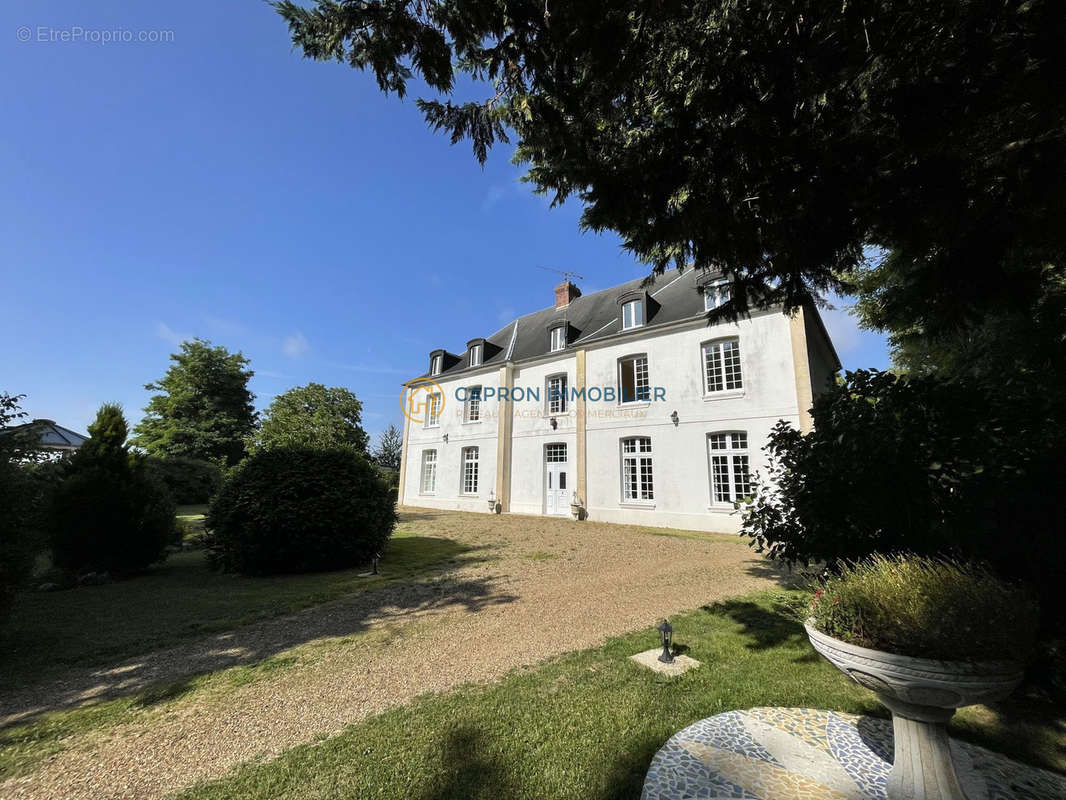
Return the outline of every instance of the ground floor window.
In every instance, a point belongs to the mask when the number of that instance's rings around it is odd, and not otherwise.
[[[479,447],[468,447],[462,449],[462,492],[465,494],[477,494],[478,490]]]
[[[435,492],[437,460],[437,450],[423,450],[422,457],[421,476],[420,489],[421,493],[431,493]]]
[[[747,434],[744,432],[709,433],[708,440],[710,466],[712,502],[716,504],[729,504],[734,503],[750,495],[751,487]]]
[[[649,501],[654,499],[652,453],[652,446],[650,437],[635,437],[622,440],[622,495],[624,501]]]
[[[545,446],[546,462],[551,463],[561,462],[565,463],[567,460],[567,445],[564,443],[553,443]]]

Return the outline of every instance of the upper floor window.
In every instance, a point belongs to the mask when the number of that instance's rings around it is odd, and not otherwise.
[[[567,343],[566,338],[567,328],[564,324],[551,329],[550,334],[550,350],[553,352],[565,349]]]
[[[705,393],[735,390],[741,390],[743,386],[739,342],[738,338],[730,338],[707,343],[703,345],[703,350],[705,385]]]
[[[731,299],[731,285],[729,281],[725,280],[719,280],[708,283],[704,287],[704,292],[705,310],[712,310],[720,307]]]
[[[469,353],[469,367],[475,367],[480,365],[482,361],[482,345],[478,344],[471,347]]]
[[[469,423],[480,421],[480,406],[482,389],[479,385],[468,389],[466,399],[464,405],[464,421]]]
[[[440,393],[434,393],[429,395],[427,399],[428,405],[428,411],[425,421],[425,427],[438,427],[440,423],[440,416],[442,408],[442,397]]]
[[[708,435],[712,502],[716,504],[732,504],[750,495],[752,489],[749,468],[748,439],[746,432],[723,432]]]
[[[431,364],[431,375],[440,375],[442,368],[442,355],[436,355],[432,357]]]
[[[420,490],[423,494],[435,493],[437,461],[437,450],[423,450],[422,455]]]
[[[552,376],[547,379],[547,389],[546,393],[548,405],[548,410],[549,414],[564,414],[567,410],[567,392],[568,386],[567,375],[560,375]]]
[[[623,330],[639,327],[644,325],[645,320],[644,309],[644,301],[639,299],[627,302],[622,305],[622,326]]]
[[[650,437],[635,437],[622,440],[622,496],[624,501],[650,501],[654,499],[652,452],[652,446]]]
[[[462,453],[462,494],[477,494],[478,488],[479,447],[471,447],[463,448]]]
[[[637,355],[624,358],[619,361],[619,390],[620,398],[622,403],[650,400],[651,395],[649,382],[648,363],[646,355]]]

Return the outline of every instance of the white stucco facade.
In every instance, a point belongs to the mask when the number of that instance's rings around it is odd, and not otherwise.
[[[709,324],[702,312],[663,325],[642,327],[584,341],[580,337],[563,351],[520,360],[506,358],[509,349],[494,364],[433,377],[445,399],[439,425],[406,421],[400,502],[413,506],[490,512],[490,497],[502,513],[543,514],[560,511],[561,497],[578,501],[586,519],[695,530],[735,532],[740,522],[731,502],[716,499],[712,455],[725,456],[738,472],[718,477],[719,491],[740,490],[740,465],[746,463],[747,478],[766,469],[762,447],[772,426],[780,419],[809,430],[809,400],[840,365],[814,309],[810,307],[791,317],[779,312],[762,312],[735,323]],[[708,391],[706,343],[729,340],[739,346],[742,388]],[[621,361],[641,357],[651,395],[647,401],[619,402]],[[571,394],[565,412],[551,413],[546,382],[563,374]],[[466,422],[462,399],[473,385],[483,387],[479,421]],[[745,441],[733,434],[745,434],[746,447],[724,453],[710,450],[709,436],[716,436],[715,447]],[[477,448],[477,487],[471,491],[467,448]],[[434,475],[427,484],[424,466],[427,451],[433,451]],[[501,388],[510,389],[508,399],[497,398]],[[626,447],[635,460],[624,464]]]

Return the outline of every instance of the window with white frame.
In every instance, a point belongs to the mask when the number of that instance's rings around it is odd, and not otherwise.
[[[738,390],[743,388],[739,342],[738,338],[730,338],[707,343],[703,345],[704,372],[705,378],[705,393],[710,394],[723,391]]]
[[[469,367],[475,367],[481,365],[482,355],[482,345],[478,344],[471,347],[469,354]]]
[[[622,326],[623,330],[643,326],[645,321],[644,316],[644,301],[639,299],[624,303],[622,307]]]
[[[619,394],[621,402],[625,403],[629,402],[648,401],[651,395],[650,390],[647,356],[642,354],[619,359]]]
[[[708,434],[712,503],[717,504],[732,504],[750,495],[752,490],[749,467],[748,438],[746,432],[725,432]]]
[[[567,445],[564,443],[553,443],[545,445],[545,459],[547,463],[563,463],[567,462]]]
[[[551,329],[550,334],[550,350],[553,352],[563,350],[567,345],[566,336],[567,328],[564,324]]]
[[[482,391],[481,385],[467,388],[467,393],[464,405],[464,422],[471,423],[480,421],[480,406]]]
[[[564,373],[563,375],[550,376],[547,380],[546,394],[549,414],[563,414],[567,412],[567,399],[568,385],[567,377]]]
[[[442,355],[436,355],[432,357],[431,364],[431,375],[439,375],[442,370]]]
[[[420,488],[420,492],[424,494],[430,494],[435,493],[437,466],[437,450],[423,450],[422,456]]]
[[[718,308],[731,299],[731,285],[729,281],[725,280],[719,280],[708,283],[704,287],[704,292],[705,310],[710,310]]]
[[[622,439],[622,501],[642,502],[654,500],[652,453],[652,445],[650,437],[635,437]]]
[[[479,447],[468,447],[462,449],[462,494],[477,494],[478,490]]]
[[[428,409],[425,421],[425,427],[438,427],[440,423],[440,416],[442,408],[442,397],[440,393],[432,393],[427,397]]]

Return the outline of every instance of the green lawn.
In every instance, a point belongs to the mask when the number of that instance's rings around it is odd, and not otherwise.
[[[497,685],[465,687],[450,694],[425,696],[414,703],[352,726],[339,736],[291,750],[273,761],[245,766],[223,780],[195,787],[179,795],[186,800],[234,798],[409,798],[423,800],[453,798],[596,799],[637,797],[651,756],[673,733],[700,718],[727,710],[765,705],[806,706],[885,715],[872,694],[852,683],[813,651],[800,627],[779,606],[780,593],[764,593],[676,617],[677,641],[704,666],[677,679],[663,679],[629,662],[626,656],[655,645],[653,630],[613,639],[604,647],[575,653],[534,669],[514,672]],[[1053,718],[1053,710],[1024,710],[1029,724],[1005,724],[1020,704],[995,711],[965,709],[952,724],[956,735],[1034,763],[1063,769],[1066,735]]]
[[[237,628],[255,621],[295,611],[396,580],[411,580],[461,556],[466,548],[451,539],[415,535],[401,526],[391,541],[381,563],[379,578],[357,578],[365,568],[321,573],[255,578],[217,573],[208,568],[203,550],[180,551],[144,575],[102,586],[87,586],[59,592],[27,592],[20,596],[8,622],[0,634],[0,670],[4,675],[4,688],[10,689],[40,680],[72,666],[88,667],[109,665],[121,659],[209,633]]]

